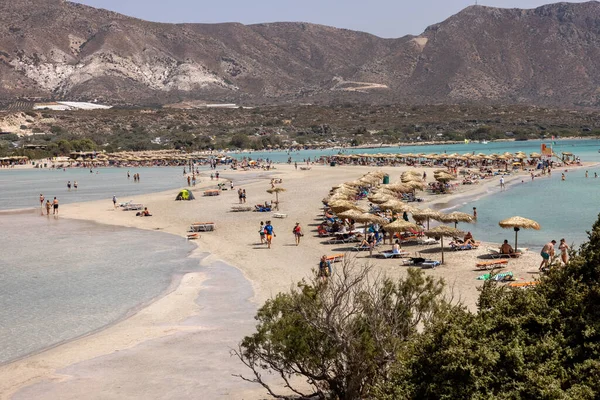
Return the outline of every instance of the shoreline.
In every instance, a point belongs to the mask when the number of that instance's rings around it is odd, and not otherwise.
[[[309,270],[288,271],[285,267],[297,263],[299,257],[280,251],[286,244],[275,243],[274,259],[255,244],[239,251],[221,242],[224,238],[232,242],[247,243],[247,232],[238,232],[246,226],[238,217],[243,218],[248,213],[231,213],[225,198],[231,197],[235,204],[235,197],[230,193],[222,193],[223,200],[200,197],[196,202],[172,202],[175,189],[135,196],[134,201],[149,202],[152,211],[159,209],[155,214],[158,218],[140,218],[121,211],[107,210],[107,199],[64,205],[62,218],[84,220],[104,224],[150,230],[158,230],[185,238],[185,231],[181,228],[200,217],[195,214],[214,218],[218,224],[217,229],[219,236],[215,237],[211,232],[202,234],[202,238],[197,241],[196,248],[187,256],[204,255],[198,262],[201,267],[222,262],[240,272],[250,285],[253,292],[248,301],[256,305],[303,278]],[[90,359],[90,354],[81,354],[82,349],[87,349],[90,342],[97,345],[107,338],[117,341],[111,345],[100,345],[92,357],[97,357],[139,345],[156,339],[156,325],[149,327],[150,336],[140,332],[140,326],[149,322],[142,317],[150,315],[161,315],[168,322],[176,326],[199,310],[196,300],[202,292],[205,276],[199,272],[181,274],[179,282],[173,290],[139,308],[131,315],[86,335],[0,366],[0,377],[6,372],[7,367],[13,366],[16,372],[7,379],[0,379],[0,399],[8,398],[22,388],[54,376],[60,368]],[[313,202],[315,198],[323,198],[329,186],[323,182],[314,194],[305,190],[308,184],[302,183],[304,176],[309,176],[313,179],[321,180],[309,171],[294,171],[292,167],[282,167],[270,172],[262,171],[256,176],[252,176],[244,186],[252,193],[260,185],[268,188],[268,179],[273,176],[284,175],[284,187],[287,183],[289,174],[297,186],[290,195],[282,194],[284,211],[290,213],[286,205],[294,195],[312,199],[303,215],[306,231],[312,231],[308,221],[320,204]],[[488,190],[498,184],[495,178],[448,196],[428,198],[422,205],[428,207],[445,202],[456,202],[478,196],[482,197],[494,193]],[[384,168],[395,175],[410,167],[396,167],[380,168],[353,166],[326,169],[334,177],[322,176],[322,180],[335,182],[338,177],[359,177],[361,172]],[[162,302],[176,302],[179,320],[168,319],[171,315],[160,314]],[[451,277],[444,274],[450,269],[446,267],[430,271],[433,275],[445,277],[448,287],[454,288],[456,281],[452,284]],[[301,248],[304,252],[303,262],[321,254],[322,249]],[[249,174],[239,171],[224,171],[224,181],[240,174]],[[258,269],[251,261],[264,253],[272,262],[258,261]],[[128,341],[118,341],[119,334],[131,338],[128,329],[140,335]],[[13,378],[21,382],[5,387],[1,382]],[[528,175],[520,174],[509,177],[511,183]],[[195,206],[213,203],[214,209],[207,210]],[[195,187],[199,189],[216,182],[208,180]],[[264,219],[269,217],[252,213],[252,220]],[[238,222],[240,228],[237,232],[226,225],[232,224],[236,227]],[[293,217],[280,221],[293,225]],[[283,238],[275,241],[285,240],[286,232],[278,230]],[[391,274],[402,276],[402,272],[387,271]],[[328,167],[313,168],[318,173]],[[354,257],[361,262],[363,253]],[[225,233],[221,235],[221,225],[225,225]],[[424,248],[422,252],[429,252],[435,248]],[[428,171],[428,176],[432,176],[431,169],[419,168]],[[281,278],[288,272],[290,277]],[[577,168],[591,167],[589,164]],[[71,356],[65,358],[63,352]]]

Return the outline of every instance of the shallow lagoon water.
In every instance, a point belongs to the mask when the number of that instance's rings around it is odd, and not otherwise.
[[[125,316],[133,310],[164,293],[177,275],[198,269],[198,260],[187,257],[194,246],[179,237],[162,233],[110,226],[81,221],[39,216],[36,212],[15,214],[0,215],[0,231],[2,235],[0,266],[0,364],[4,363],[99,329]]]

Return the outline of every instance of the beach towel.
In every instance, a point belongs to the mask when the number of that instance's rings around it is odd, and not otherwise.
[[[493,274],[489,273],[478,276],[477,279],[486,281],[489,280],[493,280],[498,281],[507,280],[508,277],[512,278],[513,276],[513,272],[505,272],[507,273]]]

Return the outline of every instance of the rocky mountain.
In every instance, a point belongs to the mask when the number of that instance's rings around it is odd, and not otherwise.
[[[480,6],[469,7],[445,21],[427,28],[421,36],[384,39],[365,33],[305,23],[235,24],[165,24],[149,22],[62,0],[12,0],[0,2],[0,100],[5,102],[24,97],[36,97],[46,99],[97,100],[113,104],[164,104],[193,99],[219,102],[266,103],[368,102],[441,103],[481,102],[538,104],[569,107],[593,107],[600,104],[600,3],[558,3],[531,10],[493,8]]]

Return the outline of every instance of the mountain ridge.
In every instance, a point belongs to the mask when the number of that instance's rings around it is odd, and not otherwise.
[[[519,103],[572,107],[596,107],[600,101],[600,5],[596,2],[551,4],[532,9],[504,9],[482,6],[471,6],[439,23],[428,26],[421,35],[387,40],[368,33],[301,22],[281,22],[246,25],[238,23],[203,24],[150,22],[64,0],[18,0],[0,6],[0,99],[7,101],[21,97],[36,97],[46,99],[98,100],[113,104],[162,104],[194,99],[222,102],[255,103],[340,102],[387,103],[466,103],[470,102]]]

